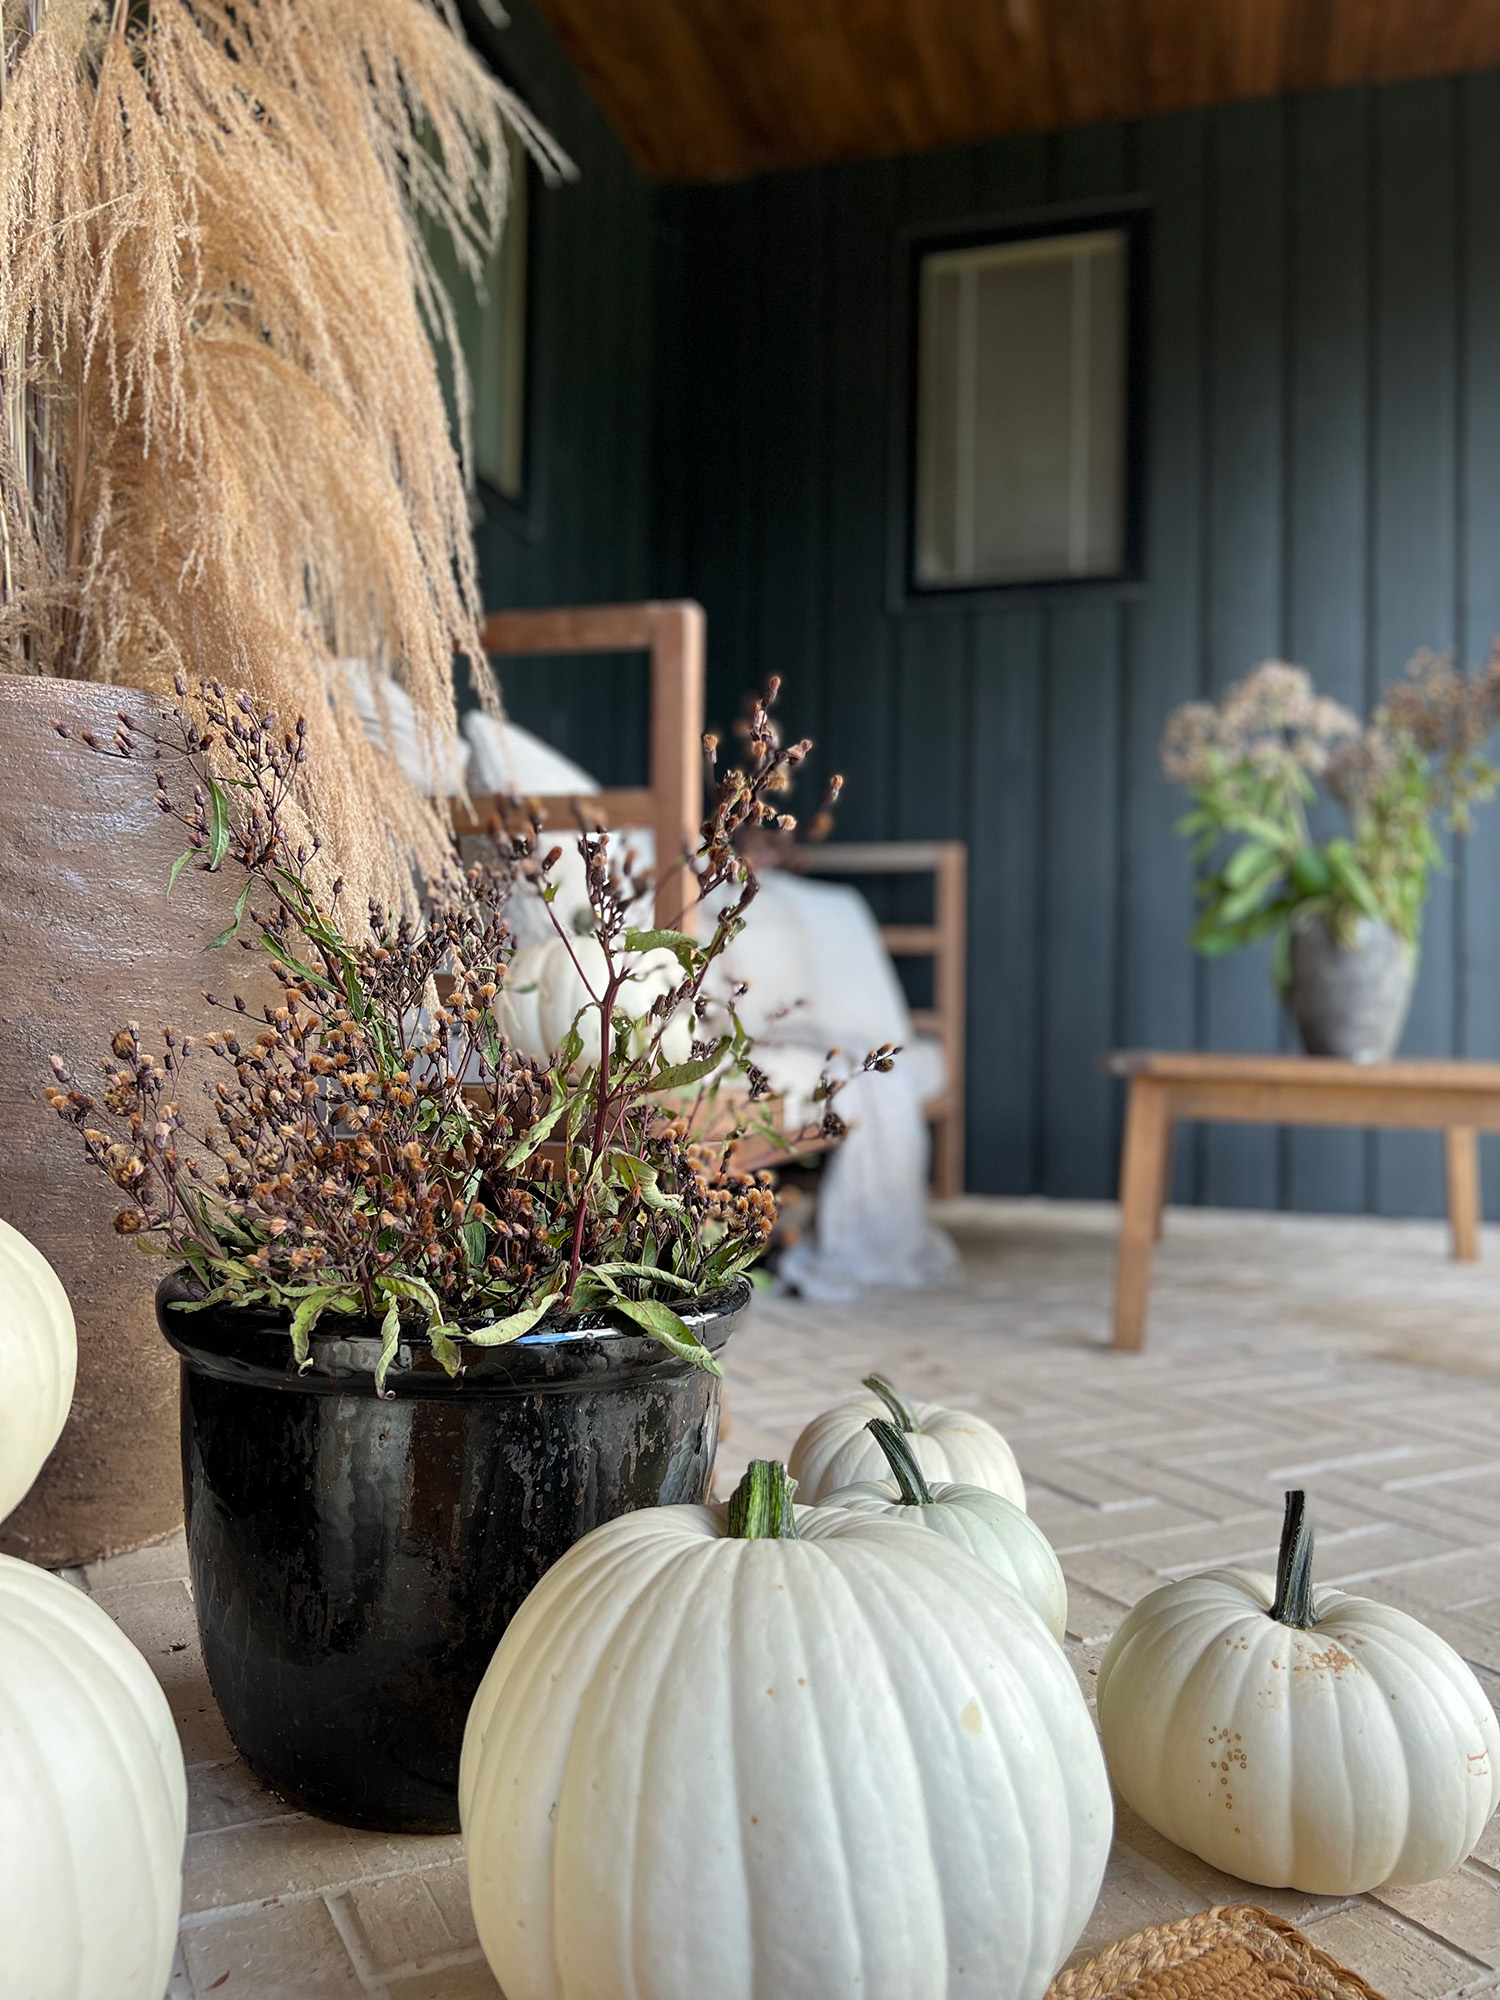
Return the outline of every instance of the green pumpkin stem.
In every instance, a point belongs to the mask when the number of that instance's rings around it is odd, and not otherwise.
[[[863,1386],[871,1391],[884,1402],[896,1427],[903,1432],[911,1432],[920,1428],[914,1409],[896,1389],[884,1378],[878,1374],[873,1373],[863,1379]]]
[[[1306,1630],[1314,1623],[1312,1600],[1312,1567],[1314,1538],[1304,1490],[1286,1491],[1284,1520],[1278,1558],[1276,1593],[1269,1615],[1280,1624]]]
[[[727,1510],[727,1536],[734,1539],[797,1539],[793,1505],[793,1496],[797,1482],[789,1476],[784,1463],[757,1460],[752,1462],[729,1500]]]
[[[884,1418],[872,1418],[865,1427],[880,1447],[900,1494],[902,1505],[932,1505],[933,1496],[904,1433]]]

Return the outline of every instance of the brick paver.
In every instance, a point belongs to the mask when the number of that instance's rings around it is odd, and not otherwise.
[[[975,1407],[1007,1431],[1027,1479],[1031,1511],[1057,1547],[1070,1588],[1069,1653],[1087,1693],[1104,1643],[1130,1604],[1160,1581],[1218,1561],[1272,1566],[1285,1485],[1309,1487],[1320,1524],[1318,1576],[1409,1609],[1451,1640],[1495,1697],[1500,1670],[1500,1234],[1478,1267],[1451,1264],[1439,1225],[1198,1212],[1174,1215],[1158,1263],[1148,1350],[1135,1357],[1105,1347],[1115,1214],[1101,1205],[968,1201],[946,1211],[966,1254],[964,1291],[830,1308],[766,1298],[728,1361],[731,1430],[721,1449],[717,1486],[725,1491],[751,1456],[785,1455],[800,1426],[876,1366],[915,1395]],[[181,1952],[169,2000],[493,2000],[497,1990],[477,1951],[457,1839],[404,1839],[347,1832],[288,1811],[235,1757],[202,1676],[178,1541],[77,1574],[144,1649],[167,1689],[184,1736],[192,1799]],[[1491,1825],[1474,1860],[1437,1884],[1344,1901],[1248,1888],[1184,1854],[1121,1808],[1110,1871],[1080,1952],[1212,1903],[1250,1898],[1294,1920],[1391,1999],[1436,2000],[1500,1986],[1500,1820]]]

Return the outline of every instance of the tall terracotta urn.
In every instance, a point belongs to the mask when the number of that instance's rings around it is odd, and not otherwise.
[[[87,1086],[98,1077],[114,1028],[133,1018],[150,1037],[165,1023],[195,1034],[213,1025],[201,989],[236,981],[249,998],[243,955],[230,962],[204,947],[226,924],[239,883],[187,869],[167,898],[169,866],[182,847],[181,829],[155,807],[153,764],[107,760],[55,735],[53,717],[109,738],[121,707],[144,722],[166,720],[167,704],[134,690],[0,675],[0,1216],[22,1231],[52,1262],[70,1297],[77,1322],[79,1357],[73,1412],[58,1446],[25,1500],[0,1527],[0,1550],[46,1565],[73,1564],[139,1546],[170,1533],[181,1520],[177,1359],[157,1331],[152,1301],[163,1263],[112,1229],[119,1193],[83,1158],[79,1138],[43,1102],[54,1051]],[[209,1066],[205,1060],[195,1088],[203,1090]]]

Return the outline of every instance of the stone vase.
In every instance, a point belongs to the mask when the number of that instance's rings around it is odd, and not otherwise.
[[[74,1406],[61,1440],[30,1492],[0,1528],[0,1550],[44,1565],[76,1564],[143,1545],[172,1531],[182,1519],[177,1366],[156,1328],[153,1299],[162,1264],[111,1227],[122,1197],[83,1157],[81,1141],[42,1100],[54,1052],[87,1087],[98,1080],[113,1030],[133,1018],[149,1039],[166,1023],[195,1034],[213,1025],[201,988],[229,983],[262,1001],[269,991],[245,980],[248,959],[232,965],[203,947],[227,924],[239,883],[185,869],[168,900],[169,867],[183,844],[180,828],[154,805],[154,766],[99,757],[51,730],[53,717],[109,737],[121,706],[146,723],[167,718],[168,704],[130,689],[0,675],[0,1214],[47,1255],[68,1292],[77,1322],[79,1355]]]
[[[1291,978],[1287,1000],[1307,1053],[1363,1063],[1386,1061],[1394,1055],[1407,1019],[1417,965],[1413,948],[1388,926],[1367,917],[1359,920],[1351,945],[1340,944],[1321,915],[1298,923],[1290,939]]]

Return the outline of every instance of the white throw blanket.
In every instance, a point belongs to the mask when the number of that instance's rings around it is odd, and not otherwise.
[[[915,1041],[905,997],[867,901],[854,889],[773,870],[765,872],[743,932],[725,956],[726,977],[750,984],[738,1011],[757,1041],[755,1058],[784,1096],[789,1127],[818,1116],[810,1098],[830,1048],[842,1052],[834,1070],[847,1074],[872,1047],[900,1043],[904,1052],[889,1073],[853,1075],[835,1102],[850,1130],[821,1175],[814,1228],[782,1255],[781,1275],[807,1297],[827,1301],[854,1299],[862,1289],[926,1289],[959,1283],[962,1265],[951,1240],[928,1219],[927,1177],[930,1137],[921,1106],[943,1086],[940,1049],[931,1041]]]
[[[851,1129],[829,1159],[819,1187],[814,1229],[787,1248],[779,1264],[782,1278],[804,1296],[818,1301],[847,1301],[870,1289],[907,1290],[949,1287],[962,1282],[961,1262],[951,1239],[927,1218],[927,1183],[930,1135],[923,1113],[919,1076],[899,1062],[890,1073],[853,1076],[835,1102]]]

